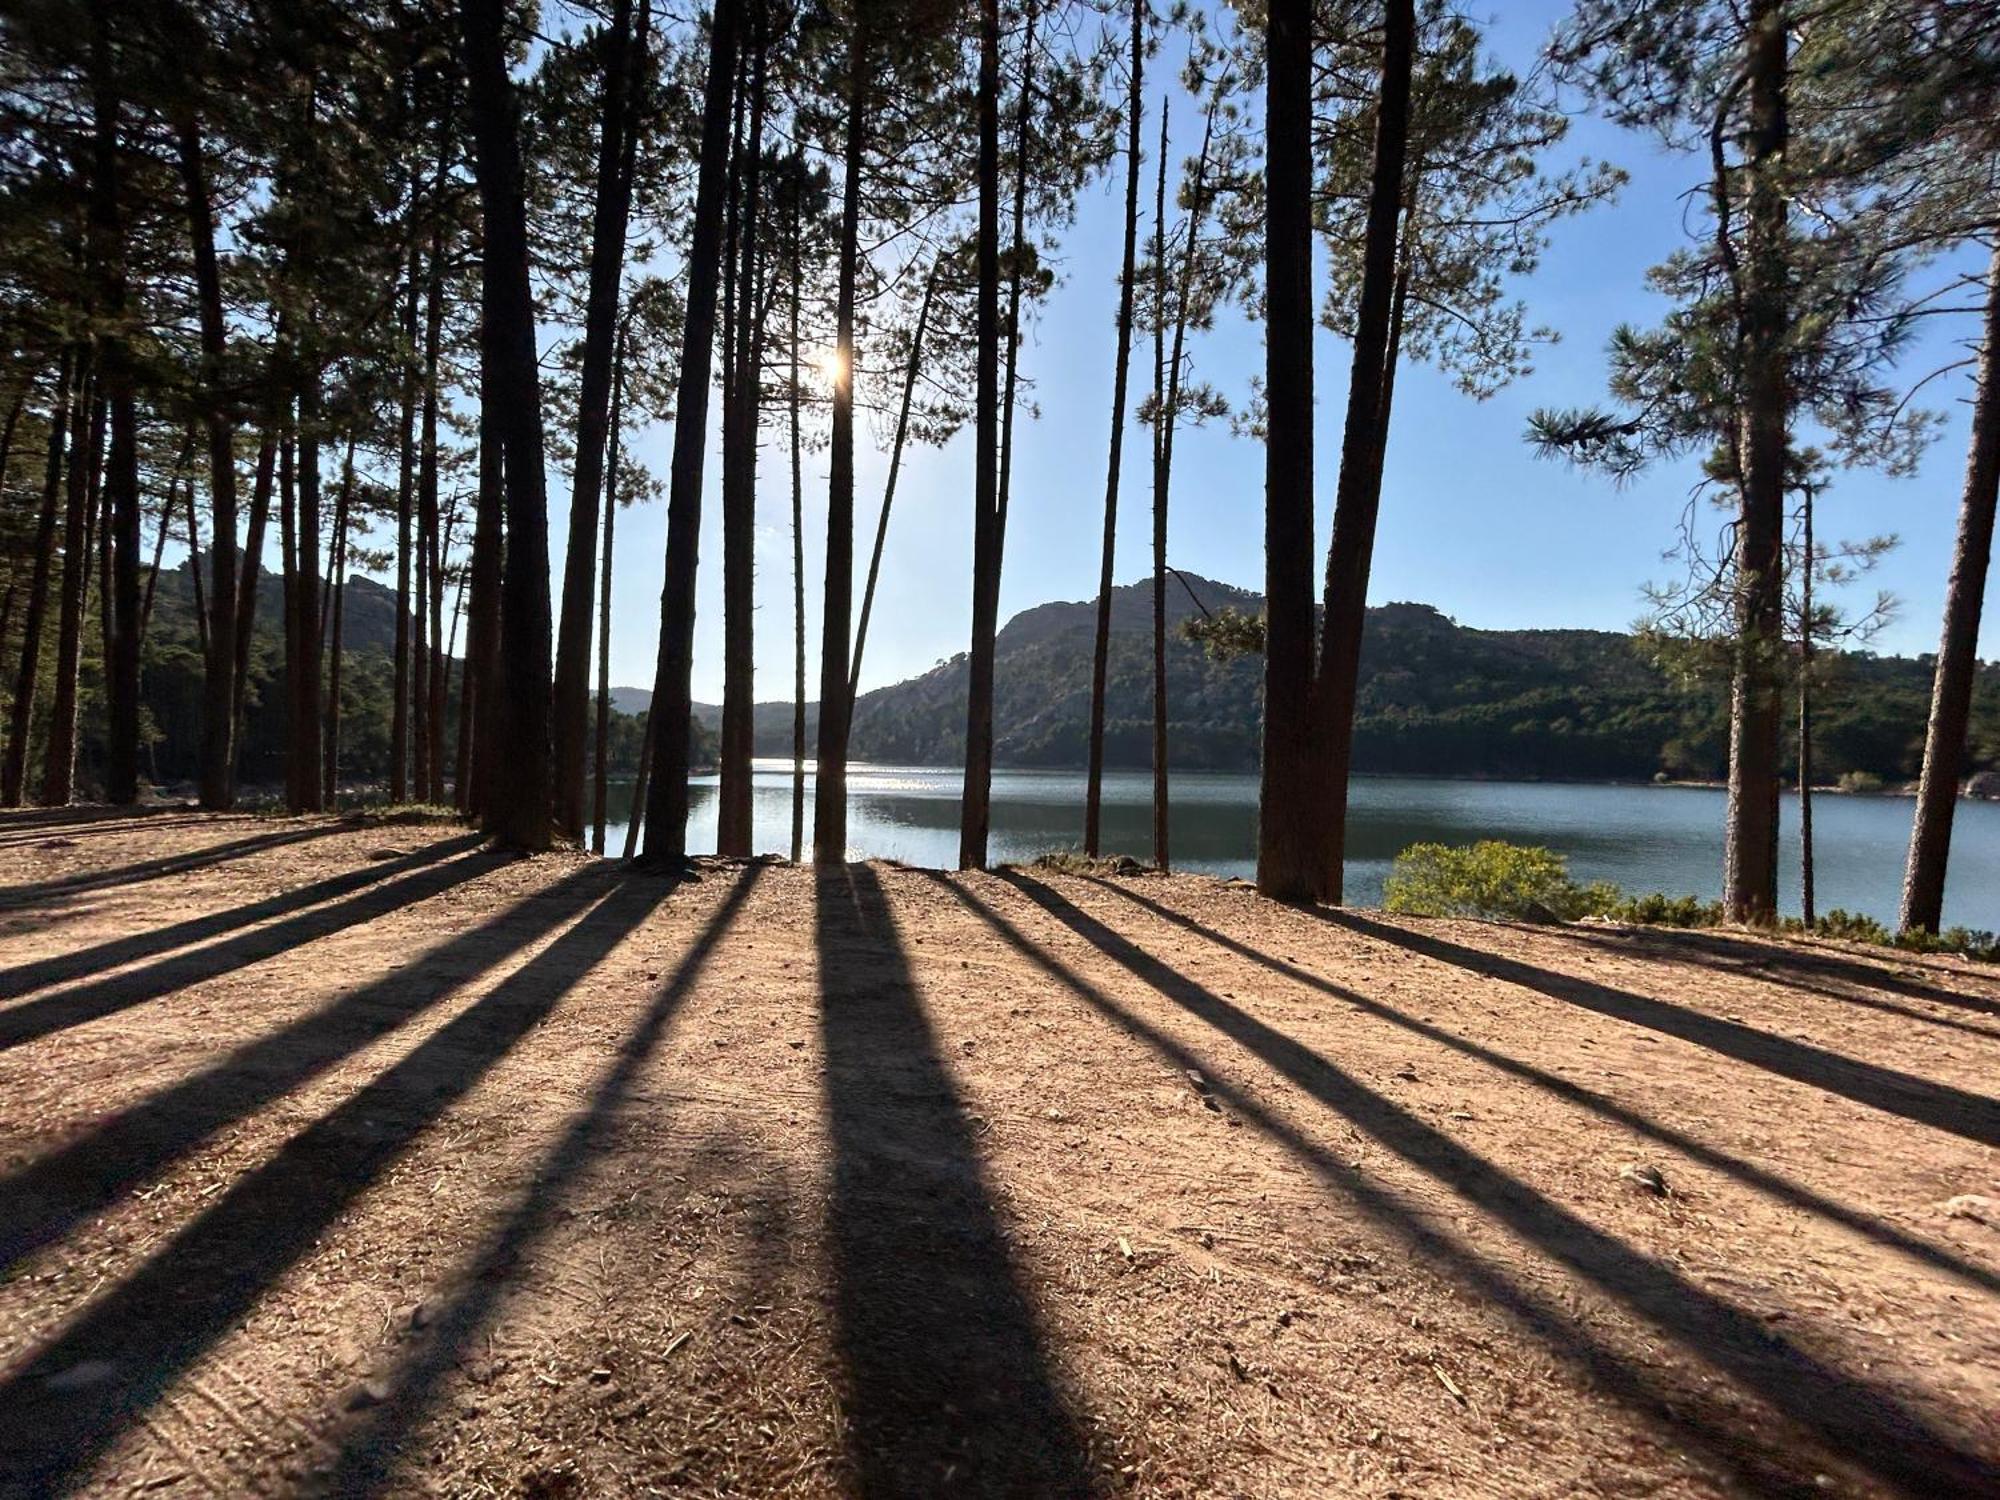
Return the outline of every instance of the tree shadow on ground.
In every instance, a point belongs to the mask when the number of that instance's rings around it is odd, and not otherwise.
[[[1862,957],[1814,952],[1774,940],[1750,941],[1712,932],[1670,929],[1563,928],[1561,937],[1594,948],[1641,960],[1692,964],[1779,984],[1802,991],[1997,1040],[2000,1030],[1911,1009],[1866,992],[1880,991],[2000,1019],[2000,1002],[1912,979]]]
[[[324,822],[258,834],[105,870],[91,870],[0,888],[0,912],[92,891],[141,882],[200,869],[267,850],[355,831],[354,823]]]
[[[1062,963],[967,891],[941,876],[935,878],[1021,952],[1178,1069],[1198,1068],[1221,1101],[1305,1161],[1357,1206],[1484,1300],[1511,1314],[1605,1391],[1681,1446],[1694,1447],[1753,1491],[1811,1492],[1816,1465],[1800,1436],[1904,1494],[1927,1496],[1991,1494],[2000,1466],[1954,1437],[1937,1431],[1886,1389],[1830,1365],[1666,1267],[1590,1225],[1296,1042],[1181,974],[1039,882],[1012,873],[1004,878],[1019,894],[1168,1000],[1242,1047],[1370,1138],[1620,1303],[1741,1389],[1668,1387],[1472,1249],[1441,1233],[1417,1205],[1358,1171],[1272,1113],[1198,1054],[1177,1043]],[[1791,1420],[1793,1432],[1768,1434],[1760,1413],[1740,1409],[1743,1394],[1759,1399]]]
[[[462,1289],[431,1316],[421,1340],[403,1357],[390,1380],[387,1399],[356,1416],[339,1435],[335,1454],[316,1480],[315,1489],[345,1497],[376,1494],[389,1485],[402,1449],[440,1398],[445,1377],[461,1362],[493,1316],[510,1285],[513,1270],[559,1220],[571,1187],[600,1149],[630,1097],[631,1089],[757,883],[764,867],[752,864],[743,870],[717,910],[693,940],[600,1077],[585,1108],[572,1119],[499,1229],[461,1266]],[[662,894],[668,887],[652,884],[651,890]]]
[[[1522,987],[1588,1011],[1673,1037],[1789,1079],[1987,1146],[2000,1147],[2000,1101],[1893,1069],[1883,1067],[1634,992],[1614,988],[1433,935],[1381,922],[1341,908],[1295,908],[1324,921],[1486,977]]]
[[[215,1062],[125,1109],[0,1181],[0,1275],[30,1252],[57,1239],[83,1217],[106,1206],[214,1135],[425,1013],[465,984],[544,937],[605,894],[617,879],[612,867],[593,864],[418,957],[265,1035],[250,1040]],[[436,872],[477,876],[484,860],[477,855]]]
[[[13,966],[0,977],[0,1000],[16,999],[49,986],[97,974],[309,908],[430,867],[479,846],[480,835],[461,835],[400,857],[356,869],[235,908],[103,942],[87,948]],[[174,976],[185,971],[200,974],[211,961],[232,969],[257,960],[241,956],[247,952],[265,957],[425,898],[436,875],[375,890],[342,907],[323,909],[214,948],[132,975],[111,977],[90,988],[0,1012],[0,1049],[137,1001],[126,996],[134,986],[143,1000],[193,981]],[[36,1014],[36,1005],[53,1018],[73,1009],[76,1020],[53,1019],[42,1025],[21,1019]],[[497,866],[493,858],[453,868],[481,873]]]
[[[817,870],[817,928],[828,1112],[834,1157],[829,1225],[835,1284],[836,1341],[844,1372],[855,1490],[867,1497],[1082,1495],[1094,1492],[1080,1428],[1058,1385],[986,1182],[969,1120],[922,1004],[877,874],[863,865]]]
[[[1156,917],[1299,984],[1349,1004],[1383,1021],[1478,1061],[1676,1151],[1786,1205],[1827,1219],[1934,1269],[1990,1293],[2000,1295],[2000,1273],[1965,1260],[1876,1217],[1851,1209],[1783,1176],[1720,1151],[1708,1143],[1631,1108],[1598,1091],[1495,1050],[1252,947],[1155,900],[1098,877],[1084,877],[1100,889],[1137,906]]]
[[[178,1375],[245,1318],[266,1289],[308,1252],[343,1212],[553,1009],[652,910],[667,888],[656,882],[621,882],[554,941],[328,1113],[288,1140],[273,1158],[236,1182],[207,1209],[0,1383],[0,1471],[13,1491],[39,1495],[71,1486],[87,1466],[160,1400]]]

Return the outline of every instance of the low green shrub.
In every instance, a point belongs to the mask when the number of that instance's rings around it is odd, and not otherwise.
[[[1466,847],[1429,843],[1413,845],[1398,855],[1385,885],[1384,902],[1387,911],[1404,915],[1493,917],[1532,920],[1570,920],[1598,913],[1618,898],[1617,888],[1600,883],[1581,887],[1569,877],[1564,857],[1548,848],[1487,839]]]
[[[1629,924],[1690,928],[1718,926],[1724,920],[1721,902],[1703,901],[1691,895],[1669,896],[1661,891],[1635,897],[1620,897],[1607,905],[1602,914],[1612,920]]]

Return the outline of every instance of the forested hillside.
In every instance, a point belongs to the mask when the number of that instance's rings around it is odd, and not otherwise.
[[[1394,603],[1368,611],[1356,743],[1357,768],[1364,771],[1554,779],[1720,779],[1726,772],[1726,702],[1724,685],[1683,686],[1655,665],[1627,634],[1577,630],[1492,631],[1462,627],[1426,604]],[[996,750],[1001,764],[1078,768],[1085,762],[1094,605],[1084,602],[1051,602],[1017,614],[999,633],[996,684]],[[1169,582],[1169,691],[1172,755],[1178,769],[1251,770],[1257,766],[1262,662],[1257,656],[1217,663],[1178,631],[1197,608],[1260,611],[1260,597],[1193,574]],[[1823,782],[1857,771],[1893,782],[1915,777],[1920,767],[1932,661],[1851,653],[1830,663],[1817,714],[1815,753]],[[961,655],[918,677],[864,694],[856,705],[852,743],[859,758],[890,763],[956,764],[961,756],[967,660]],[[1151,583],[1147,581],[1115,590],[1107,714],[1107,762],[1117,768],[1149,765]],[[1973,770],[2000,765],[2000,668],[1980,672],[1971,742]],[[789,755],[792,705],[768,701],[757,706],[757,753]],[[718,709],[697,706],[712,726]]]

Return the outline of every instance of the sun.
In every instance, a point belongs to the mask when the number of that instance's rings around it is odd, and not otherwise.
[[[830,388],[838,388],[845,378],[847,363],[840,350],[835,347],[822,350],[813,356],[811,363],[822,381]]]

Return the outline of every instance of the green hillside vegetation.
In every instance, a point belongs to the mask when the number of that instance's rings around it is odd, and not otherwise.
[[[1368,611],[1356,743],[1357,769],[1365,772],[1560,780],[1721,779],[1726,773],[1726,702],[1721,685],[1684,685],[1652,662],[1630,635],[1588,630],[1484,630],[1462,627],[1426,604],[1394,603]],[[996,750],[999,763],[1027,767],[1082,767],[1086,758],[1093,603],[1048,603],[1015,615],[998,636]],[[1169,582],[1171,755],[1176,769],[1255,770],[1259,744],[1262,661],[1257,656],[1219,662],[1179,635],[1179,624],[1202,609],[1259,612],[1260,597],[1192,574]],[[1815,747],[1820,781],[1907,781],[1919,771],[1933,660],[1851,653],[1827,664],[1830,679],[1817,696]],[[967,668],[962,654],[910,680],[864,693],[856,706],[852,745],[857,758],[886,763],[957,764],[962,750]],[[1107,762],[1116,768],[1150,765],[1150,581],[1115,590],[1107,710]],[[1975,694],[1970,770],[2000,766],[2000,667],[1985,667]],[[758,706],[757,754],[790,754],[792,705],[772,701]]]

